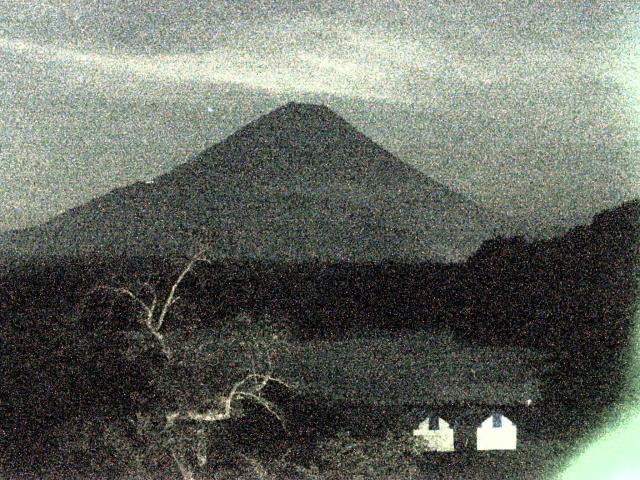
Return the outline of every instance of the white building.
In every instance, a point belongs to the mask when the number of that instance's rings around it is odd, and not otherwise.
[[[425,451],[451,452],[454,451],[454,430],[450,428],[449,424],[438,416],[432,415],[419,424],[418,428],[413,431],[415,441],[418,448]]]
[[[477,450],[515,450],[517,443],[517,427],[506,417],[500,413],[496,413],[484,420],[477,430]]]

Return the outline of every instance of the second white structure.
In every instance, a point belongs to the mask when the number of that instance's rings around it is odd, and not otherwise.
[[[477,430],[477,450],[515,450],[517,445],[517,428],[509,419],[500,413],[494,413],[493,415],[484,420]]]

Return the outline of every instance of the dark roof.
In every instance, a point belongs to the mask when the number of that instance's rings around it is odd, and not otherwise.
[[[356,403],[400,405],[476,404],[491,405],[509,405],[524,404],[527,400],[540,401],[539,381],[533,368],[544,359],[534,351],[510,348],[491,348],[463,347],[454,343],[434,341],[431,337],[423,335],[404,335],[395,337],[357,338],[339,341],[313,341],[294,345],[289,352],[280,356],[278,368],[284,377],[298,383],[302,394],[330,401],[344,401]]]

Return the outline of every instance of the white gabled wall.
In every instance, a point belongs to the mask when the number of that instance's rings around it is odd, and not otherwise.
[[[454,451],[454,432],[446,421],[440,418],[439,421],[439,429],[435,430],[429,430],[429,417],[423,421],[413,433],[417,448],[428,451],[450,452]]]
[[[490,416],[482,422],[481,426],[477,430],[477,450],[515,450],[517,445],[517,427],[509,419],[504,416],[501,417],[501,427],[493,427],[493,416]]]

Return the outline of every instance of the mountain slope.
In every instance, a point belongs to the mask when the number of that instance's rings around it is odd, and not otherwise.
[[[82,250],[105,255],[170,254],[187,249],[192,239],[189,232],[211,230],[215,239],[215,255],[249,258],[300,260],[314,258],[336,261],[375,261],[383,258],[426,259],[441,261],[458,260],[472,253],[482,241],[493,236],[494,228],[488,214],[470,200],[438,183],[396,158],[369,139],[328,108],[316,105],[290,103],[255,120],[193,159],[150,183],[138,183],[113,191],[82,206],[70,210],[40,226],[4,235],[2,243],[23,255],[73,255]]]

